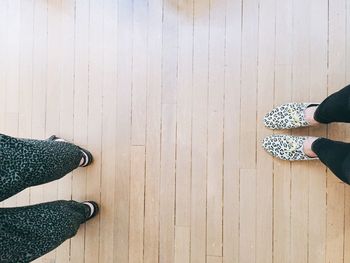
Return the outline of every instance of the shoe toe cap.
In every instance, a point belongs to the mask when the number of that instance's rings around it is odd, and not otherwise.
[[[285,159],[281,151],[283,142],[284,141],[282,136],[275,135],[271,135],[263,139],[262,143],[262,147],[270,154],[274,157],[279,157],[277,158]]]
[[[262,146],[266,151],[271,152],[273,150],[274,146],[272,142],[273,142],[274,138],[273,136],[267,136],[269,137],[265,137],[262,142]]]

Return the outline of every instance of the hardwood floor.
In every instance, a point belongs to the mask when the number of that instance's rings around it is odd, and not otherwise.
[[[319,101],[350,82],[350,2],[346,0],[74,0],[0,0],[0,127],[2,134],[43,139],[56,134],[91,150],[96,158],[93,166],[75,171],[59,181],[29,189],[4,202],[1,206],[19,206],[59,199],[95,200],[101,204],[101,212],[98,218],[82,226],[76,236],[35,262],[80,263],[312,263],[350,263],[350,188],[339,181],[319,162],[290,163],[272,159],[260,146],[261,139],[273,132],[263,127],[262,118],[275,105],[292,101]],[[350,137],[349,125],[333,125],[278,133],[309,134],[348,141]]]

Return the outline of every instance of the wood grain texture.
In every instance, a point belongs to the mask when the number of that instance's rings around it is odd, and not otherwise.
[[[76,236],[35,262],[88,263],[249,263],[341,263],[350,261],[350,190],[319,162],[290,163],[271,158],[260,146],[264,137],[274,133],[321,136],[347,141],[350,137],[350,128],[341,123],[291,131],[270,131],[261,123],[265,113],[275,106],[292,101],[319,102],[349,82],[350,4],[345,0],[145,0],[124,1],[120,0],[0,0],[0,130],[13,136],[45,139],[53,133],[92,151],[96,160],[91,167],[77,170],[58,181],[26,190],[0,204],[1,207],[25,205],[58,199],[95,200],[101,204],[100,216],[82,226]]]

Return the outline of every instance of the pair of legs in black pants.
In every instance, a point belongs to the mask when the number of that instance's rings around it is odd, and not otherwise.
[[[350,143],[341,142],[323,138],[319,138],[313,142],[311,148],[317,155],[321,162],[325,164],[335,175],[345,183],[350,184]],[[326,98],[317,108],[314,115],[314,119],[319,123],[328,124],[334,122],[350,123],[350,85],[346,87]]]
[[[93,217],[98,208],[94,202],[83,203],[63,200],[23,207],[5,208],[0,208],[0,263],[28,263],[54,249],[62,243],[76,234],[81,224]],[[41,140],[20,139],[0,134],[0,202],[29,187],[46,183],[59,179],[76,168],[88,165],[92,159],[91,153],[73,144],[55,139]]]

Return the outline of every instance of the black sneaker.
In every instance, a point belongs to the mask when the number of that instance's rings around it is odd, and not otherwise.
[[[87,219],[87,221],[95,217],[99,212],[99,206],[96,202],[92,201],[86,201],[81,203],[85,205],[89,208],[90,214]]]

